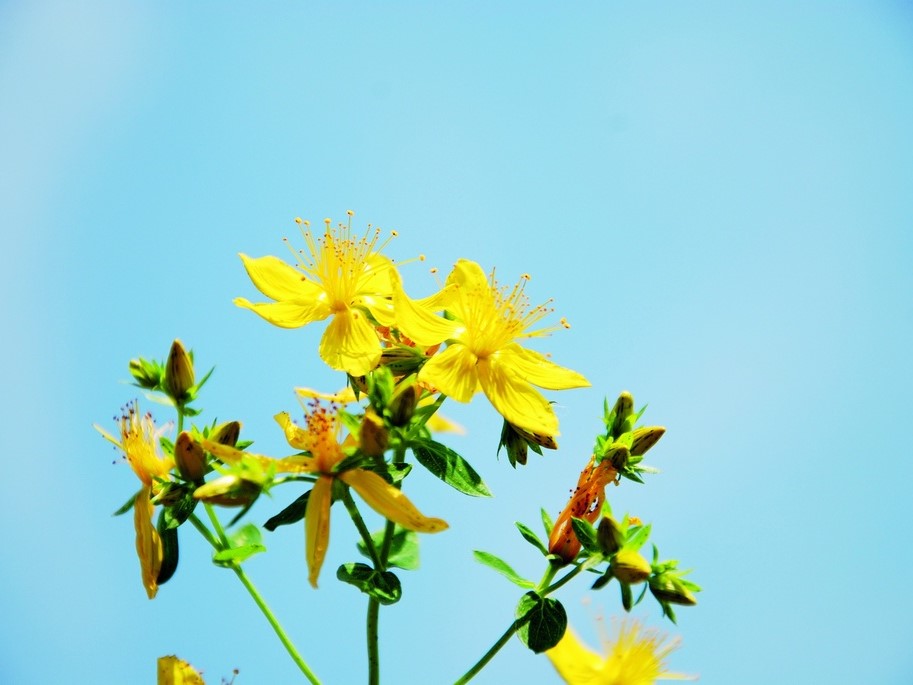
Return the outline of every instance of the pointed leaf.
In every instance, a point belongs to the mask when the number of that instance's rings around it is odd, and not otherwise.
[[[600,553],[597,535],[595,528],[586,520],[572,516],[571,524],[574,532],[578,540],[586,551],[592,554]]]
[[[520,522],[515,522],[515,524],[524,539],[538,549],[545,555],[549,553],[545,545],[535,534],[529,527]]]
[[[169,527],[165,519],[163,511],[159,518],[157,527],[162,546],[163,555],[161,564],[157,578],[157,583],[161,585],[168,581],[173,575],[177,568],[179,555],[178,538],[178,534],[177,527]]]
[[[272,532],[279,526],[292,524],[303,520],[306,514],[307,502],[311,491],[307,491],[278,513],[265,522],[264,528]]]
[[[242,563],[247,559],[256,554],[265,551],[266,547],[262,542],[262,536],[257,525],[250,523],[235,531],[229,538],[230,548],[213,553],[213,561],[217,566],[230,567]]]
[[[477,472],[473,469],[469,463],[454,451],[444,445],[433,440],[414,441],[411,446],[418,462],[428,469],[431,473],[459,491],[467,495],[489,497],[493,495]]]
[[[136,498],[138,493],[134,493],[121,507],[112,514],[112,516],[119,516],[124,514],[132,509]]]
[[[521,588],[528,589],[535,587],[534,583],[521,577],[510,565],[496,556],[490,553],[478,550],[473,552],[474,556],[476,560],[496,571]]]

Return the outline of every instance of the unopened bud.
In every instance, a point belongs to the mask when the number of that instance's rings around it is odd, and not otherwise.
[[[160,365],[140,358],[141,359],[131,359],[128,366],[131,374],[138,385],[143,388],[148,389],[155,389],[162,381]]]
[[[211,432],[209,439],[213,442],[232,447],[235,447],[238,441],[241,428],[241,423],[237,421],[231,421],[220,425]]]
[[[365,412],[360,429],[360,447],[362,452],[368,456],[379,457],[383,455],[387,447],[389,439],[388,433],[381,419],[371,410]]]
[[[643,455],[658,442],[665,432],[665,428],[656,426],[639,427],[633,431],[633,441],[630,449],[630,453],[637,456]]]
[[[650,591],[659,601],[674,604],[690,606],[696,605],[697,601],[692,592],[682,585],[680,581],[673,576],[663,574],[650,580]]]
[[[613,558],[610,564],[614,576],[623,582],[630,584],[638,584],[646,580],[651,574],[651,566],[648,561],[637,552],[633,550],[629,550],[621,549]]]
[[[407,426],[413,415],[418,401],[418,392],[414,384],[410,384],[392,397],[390,408],[390,420],[393,425],[399,427]]]
[[[202,480],[206,472],[206,461],[203,447],[186,431],[182,431],[175,442],[174,451],[175,461],[182,476],[189,481],[198,482]]]
[[[630,455],[629,449],[624,445],[619,443],[615,443],[608,448],[602,458],[600,462],[608,461],[616,471],[620,472],[624,470]]]
[[[174,340],[167,359],[165,369],[165,388],[170,397],[178,404],[183,404],[190,399],[189,391],[193,387],[195,379],[192,360],[179,340]]]
[[[194,498],[212,504],[223,506],[246,506],[252,503],[259,495],[262,487],[256,482],[233,475],[226,475],[209,482],[197,488],[194,492]]]
[[[611,555],[616,553],[621,547],[625,541],[625,537],[618,523],[610,516],[604,516],[600,521],[597,528],[597,541],[601,551],[606,555]]]
[[[517,463],[524,465],[527,463],[528,453],[528,442],[510,423],[504,420],[498,448],[498,453],[503,446],[506,450],[510,464],[515,467]]]
[[[614,406],[613,410],[615,418],[612,427],[612,433],[616,438],[631,429],[629,418],[632,414],[634,406],[633,396],[627,391],[623,391],[619,396]]]

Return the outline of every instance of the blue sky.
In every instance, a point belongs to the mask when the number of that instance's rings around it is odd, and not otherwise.
[[[321,327],[282,331],[231,305],[232,297],[254,295],[236,254],[283,254],[281,236],[294,234],[293,217],[345,216],[399,231],[390,256],[427,255],[427,263],[403,267],[411,293],[434,288],[425,268],[470,257],[509,281],[529,271],[531,300],[552,299],[573,326],[536,346],[589,377],[593,388],[553,394],[562,424],[561,449],[514,471],[494,454],[500,420],[485,402],[446,408],[470,430],[454,442],[496,492],[491,501],[468,500],[421,473],[410,479],[410,492],[425,511],[449,519],[451,531],[424,540],[421,572],[404,575],[405,600],[381,615],[385,682],[453,682],[509,625],[518,592],[472,559],[473,548],[499,553],[523,573],[539,577],[539,558],[517,535],[513,521],[537,522],[540,505],[557,515],[598,433],[602,398],[628,388],[668,432],[650,460],[663,471],[644,485],[610,490],[613,506],[652,522],[661,551],[686,563],[706,590],[674,627],[647,601],[636,614],[684,640],[669,664],[708,683],[909,683],[913,675],[910,635],[910,450],[906,443],[913,334],[913,8],[903,2],[591,3],[273,3],[253,5],[37,2],[0,4],[0,221],[6,228],[3,261],[6,450],[0,492],[6,547],[0,571],[0,680],[7,683],[152,682],[156,656],[175,652],[205,670],[211,683],[239,667],[239,683],[294,682],[295,671],[232,575],[210,565],[205,545],[183,530],[180,571],[149,603],[139,581],[131,521],[110,516],[137,484],[93,429],[137,393],[125,382],[131,356],[163,356],[175,336],[195,349],[200,364],[218,366],[202,402],[209,418],[239,418],[264,453],[284,449],[271,415],[296,408],[293,386],[339,387],[342,381],[315,357]],[[269,534],[269,553],[250,562],[249,570],[327,684],[363,680],[363,597],[326,577],[318,593],[305,584],[302,529]],[[474,682],[559,682],[548,664],[513,641]],[[596,644],[595,616],[621,613],[615,591],[590,592],[580,583],[559,593],[578,632]],[[338,518],[326,568],[354,559],[354,532]],[[284,504],[282,492],[253,511],[260,522]]]

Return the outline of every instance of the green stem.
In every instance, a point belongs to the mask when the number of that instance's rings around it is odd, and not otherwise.
[[[344,487],[343,490],[342,500],[348,512],[360,534],[370,556],[375,568],[380,568],[382,564],[370,533],[360,513],[348,487]]]
[[[220,549],[228,549],[230,546],[225,532],[211,504],[204,502],[204,507],[221,544]]]
[[[294,662],[312,685],[321,685],[320,681],[311,670],[256,587],[239,564],[234,564],[231,568],[236,574],[272,627],[277,636]],[[195,514],[191,514],[188,519],[215,550],[220,551],[229,547],[223,531],[210,505],[205,504],[209,514],[220,537],[215,536]]]
[[[505,632],[491,648],[480,658],[478,662],[474,665],[461,677],[453,685],[463,685],[468,682],[484,668],[488,663],[511,638],[522,624],[522,620],[516,619]]]
[[[368,685],[379,685],[380,681],[379,664],[378,635],[379,611],[379,603],[375,598],[370,598],[368,607],[366,631],[369,674]]]
[[[232,568],[272,627],[279,639],[294,662],[312,685],[320,685],[320,681],[308,666],[259,592],[247,576],[241,566],[236,564]]]

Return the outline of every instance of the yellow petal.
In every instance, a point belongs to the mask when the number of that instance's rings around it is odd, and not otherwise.
[[[171,655],[158,658],[158,672],[157,685],[205,685],[203,678],[188,662],[182,660],[175,656]]]
[[[237,306],[251,310],[272,324],[284,328],[297,328],[326,318],[331,312],[330,308],[323,302],[311,303],[304,303],[296,301],[284,301],[272,303],[252,303],[244,298],[235,298],[233,302]]]
[[[553,390],[559,390],[583,387],[589,387],[590,383],[584,376],[572,370],[555,364],[542,355],[534,351],[526,349],[514,343],[503,348],[498,354],[505,358],[503,362],[510,365],[518,375],[536,386]]]
[[[358,401],[353,389],[347,386],[336,393],[327,393],[310,388],[300,387],[294,389],[296,394],[300,397],[309,398],[321,399],[338,404],[350,404]]]
[[[306,560],[309,571],[309,581],[313,588],[317,588],[317,580],[328,548],[330,529],[330,515],[331,495],[333,479],[326,476],[320,476],[311,491],[308,500],[305,520],[306,542]]]
[[[559,435],[557,418],[549,403],[526,379],[514,374],[510,368],[502,363],[496,354],[487,360],[480,361],[476,368],[480,386],[496,410],[509,422],[520,428],[530,432],[555,436]]]
[[[564,681],[570,685],[598,685],[601,681],[599,677],[605,659],[584,645],[570,628],[567,628],[564,635],[555,647],[546,651],[547,656]]]
[[[323,335],[319,349],[320,356],[331,368],[345,371],[353,376],[363,376],[376,367],[380,359],[382,348],[375,330],[363,313],[357,310],[347,309],[336,313]]]
[[[490,288],[489,280],[482,268],[479,264],[473,261],[465,259],[460,259],[455,265],[448,277],[447,283],[454,283],[464,289],[471,291]]]
[[[158,588],[157,580],[161,566],[163,555],[162,543],[159,535],[152,522],[154,507],[150,499],[151,493],[151,486],[144,486],[137,494],[134,501],[134,520],[136,535],[136,549],[141,567],[142,580],[149,599],[154,599]]]
[[[312,440],[309,435],[308,431],[299,426],[294,423],[287,412],[281,412],[273,416],[283,430],[287,441],[291,447],[305,451],[310,451],[312,447]]]
[[[260,258],[251,258],[244,254],[240,254],[244,266],[253,283],[258,290],[269,298],[277,301],[316,302],[323,292],[322,288],[314,282],[307,280],[305,275],[296,269],[274,256],[267,256]]]
[[[477,358],[465,345],[455,344],[450,346],[442,352],[432,357],[421,369],[418,376],[419,380],[429,384],[446,395],[461,402],[468,402],[478,389]]]
[[[449,299],[449,294],[440,294],[425,299],[433,305],[427,306],[408,297],[403,290],[399,275],[394,273],[390,275],[393,286],[394,309],[397,327],[413,341],[422,346],[431,346],[453,337],[462,325],[458,322],[448,320],[433,313],[441,304]]]
[[[431,533],[443,531],[449,527],[443,519],[425,517],[402,492],[388,483],[377,474],[359,468],[341,473],[337,477],[352,487],[370,507],[389,520],[413,531]]]

